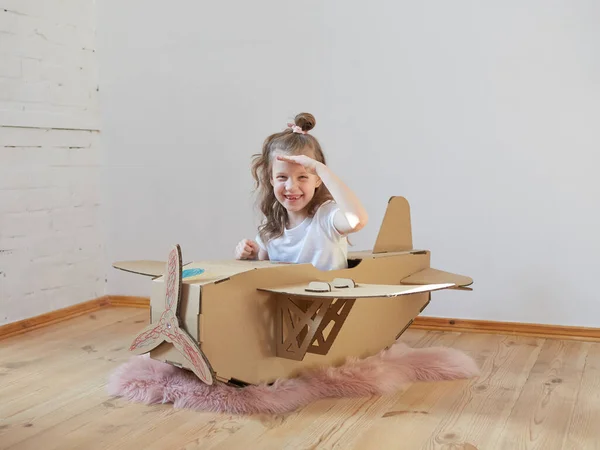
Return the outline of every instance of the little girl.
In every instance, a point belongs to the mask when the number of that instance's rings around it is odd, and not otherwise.
[[[252,173],[259,191],[260,208],[265,217],[255,241],[246,239],[240,241],[235,250],[236,259],[256,259],[292,263],[311,263],[320,270],[329,270],[347,268],[348,234],[356,232],[364,227],[368,219],[365,209],[353,192],[326,166],[323,152],[317,139],[308,133],[315,125],[315,119],[309,112],[296,115],[294,124],[289,123],[286,130],[271,135],[265,140],[261,154],[256,154],[253,158]]]

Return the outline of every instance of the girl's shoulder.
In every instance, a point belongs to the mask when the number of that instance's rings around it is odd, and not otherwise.
[[[322,203],[322,204],[318,206],[317,210],[315,211],[315,215],[320,214],[324,214],[326,215],[330,213],[334,212],[339,209],[339,205],[333,200],[327,200]]]
[[[327,200],[320,204],[317,208],[314,213],[314,220],[321,223],[325,223],[329,221],[332,216],[339,210],[339,205],[333,200]]]

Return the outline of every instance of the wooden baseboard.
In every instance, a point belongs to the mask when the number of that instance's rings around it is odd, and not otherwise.
[[[117,296],[111,295],[107,297],[111,306],[127,307],[144,308],[150,308],[150,297],[122,296]]]
[[[102,297],[74,305],[26,319],[0,326],[0,339],[3,339],[60,322],[110,306],[148,308],[151,300],[147,297],[117,296],[102,296]]]
[[[60,322],[110,306],[109,299],[106,295],[102,297],[53,311],[37,316],[0,326],[0,340],[49,325]]]
[[[453,319],[433,317],[417,316],[409,328],[414,329],[441,331],[504,334],[571,340],[600,341],[600,328],[593,328],[539,324],[508,322],[500,322],[465,319]],[[123,296],[108,295],[92,300],[16,322],[0,326],[0,339],[5,338],[56,323],[109,306],[120,307],[149,308],[151,300],[147,297]]]
[[[570,326],[551,325],[527,323],[509,322],[499,322],[480,320],[439,318],[435,317],[417,316],[409,328],[413,329],[461,332],[488,333],[497,334],[516,335],[569,340],[600,341],[600,328],[593,328]]]

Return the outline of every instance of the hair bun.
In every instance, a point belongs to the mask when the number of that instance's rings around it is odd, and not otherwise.
[[[300,113],[295,116],[295,124],[300,127],[303,131],[307,132],[314,128],[316,124],[315,118],[312,114],[303,112],[305,113]]]

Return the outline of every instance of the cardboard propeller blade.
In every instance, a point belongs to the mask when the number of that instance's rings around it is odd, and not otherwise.
[[[392,297],[432,291],[450,288],[456,285],[452,283],[443,283],[414,286],[371,284],[358,284],[354,287],[345,287],[337,288],[331,285],[331,290],[327,291],[315,291],[312,284],[302,284],[292,285],[270,288],[259,288],[258,290],[295,296],[325,298],[347,298],[351,299],[383,297]]]
[[[209,385],[213,383],[213,377],[209,366],[203,354],[198,345],[180,325],[179,313],[182,289],[182,264],[181,249],[179,245],[175,245],[171,250],[165,267],[161,268],[161,274],[164,273],[166,277],[165,284],[164,308],[158,321],[147,326],[134,340],[130,347],[131,351],[137,354],[145,353],[155,348],[163,342],[171,343],[192,366],[192,370],[201,380]],[[128,267],[135,267],[131,263]]]
[[[159,331],[156,324],[150,324],[139,333],[132,343],[129,349],[132,353],[139,355],[146,353],[152,350],[162,343],[164,339]]]
[[[172,331],[176,338],[170,339],[175,348],[185,357],[192,366],[192,370],[200,380],[209,385],[213,385],[213,378],[212,373],[200,349],[197,344],[189,335],[186,331],[180,328],[176,328]]]
[[[468,286],[472,284],[473,280],[469,277],[439,270],[431,268],[427,268],[411,275],[401,280],[402,285],[421,285],[443,283],[451,283],[455,284],[457,288]]]
[[[191,363],[193,372],[205,383],[211,385],[213,381],[212,373],[208,364],[202,352],[197,344],[189,335],[186,331],[179,326],[178,319],[167,310],[161,317],[158,323],[148,325],[136,338],[130,346],[130,350],[135,354],[143,354],[155,348],[164,342],[170,343]]]
[[[130,350],[136,354],[142,354],[148,352],[162,343],[168,340],[168,331],[179,326],[177,315],[180,298],[181,288],[181,248],[177,245],[170,251],[167,263],[162,266],[161,273],[167,274],[167,279],[165,297],[165,308],[158,322],[158,323],[148,325],[141,333],[139,333],[130,346]],[[139,270],[143,265],[147,265],[147,269],[153,269],[158,272],[157,262],[142,261],[142,265],[139,261],[135,262],[122,263],[126,268]]]

